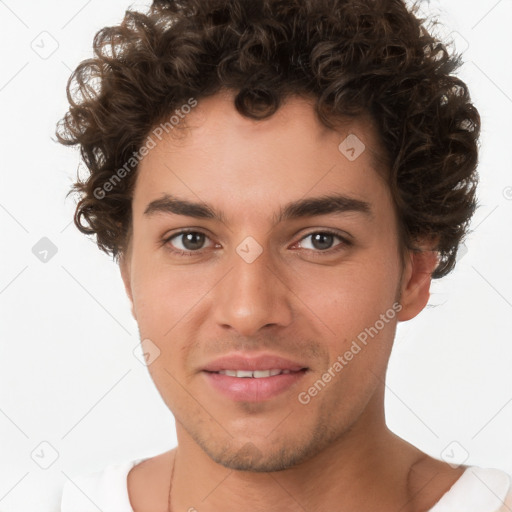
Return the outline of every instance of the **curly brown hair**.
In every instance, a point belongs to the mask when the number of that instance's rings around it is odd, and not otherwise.
[[[136,176],[136,166],[105,193],[104,184],[136,154],[150,131],[191,98],[198,100],[228,88],[236,92],[234,103],[238,113],[253,119],[263,119],[274,114],[287,96],[304,95],[315,99],[314,107],[320,121],[331,129],[339,118],[369,114],[377,127],[388,165],[388,181],[399,220],[401,246],[418,251],[417,242],[425,237],[436,240],[439,262],[431,277],[442,277],[453,269],[458,246],[467,231],[476,206],[477,165],[480,116],[471,101],[466,84],[452,74],[461,64],[461,55],[447,51],[447,45],[428,31],[415,6],[409,8],[400,0],[156,0],[146,13],[127,10],[120,25],[102,28],[94,37],[94,58],[81,62],[71,76],[67,88],[70,109],[56,127],[59,143],[80,146],[82,157],[90,172],[85,180],[78,178],[71,191],[80,194],[73,222],[85,234],[95,234],[98,247],[118,259],[129,242],[131,222],[131,199]]]

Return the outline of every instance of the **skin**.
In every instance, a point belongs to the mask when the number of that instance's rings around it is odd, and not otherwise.
[[[431,458],[390,431],[386,426],[384,408],[385,375],[398,321],[410,320],[423,309],[429,298],[430,275],[436,264],[436,255],[425,241],[423,253],[406,252],[401,260],[396,213],[382,172],[377,172],[375,155],[383,154],[370,118],[349,119],[334,131],[326,128],[315,117],[311,100],[290,97],[272,117],[258,122],[237,114],[230,91],[204,99],[186,117],[184,128],[164,137],[140,163],[132,203],[133,220],[129,246],[120,260],[121,273],[142,340],[150,339],[161,353],[148,367],[152,379],[176,421],[178,447],[141,463],[128,474],[128,491],[134,511],[166,510],[171,464],[175,458],[171,509],[232,512],[251,503],[251,511],[339,510],[422,511],[432,507],[465,470]],[[257,353],[269,352],[307,364],[308,370],[299,383],[275,398],[259,403],[235,402],[213,390],[200,371],[206,363],[235,350]],[[371,216],[360,212],[332,213],[274,223],[274,216],[287,202],[336,192],[370,204]],[[401,309],[308,404],[299,403],[298,394],[309,389],[345,353],[363,330],[371,326],[399,300]],[[144,214],[149,203],[166,195],[208,204],[224,213],[224,220],[194,218],[170,213]],[[349,161],[337,147],[352,132],[367,146],[357,160]],[[170,237],[186,227],[206,235],[192,256],[175,254],[172,249],[191,249],[183,236]],[[247,236],[253,237],[264,252],[250,264],[235,251]],[[352,242],[349,246],[335,236],[325,250],[310,235],[332,229]]]

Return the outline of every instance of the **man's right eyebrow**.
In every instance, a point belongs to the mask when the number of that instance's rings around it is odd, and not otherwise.
[[[162,198],[154,200],[149,203],[144,211],[144,215],[151,216],[158,213],[167,213],[205,219],[216,219],[224,223],[225,218],[222,212],[218,212],[212,207],[204,203],[193,202],[175,197],[165,194]]]

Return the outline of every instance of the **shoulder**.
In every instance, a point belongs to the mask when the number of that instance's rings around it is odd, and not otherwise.
[[[496,468],[485,468],[477,466],[460,466],[455,468],[441,461],[427,457],[412,468],[413,496],[414,510],[425,510],[429,512],[458,512],[462,509],[466,512],[503,512],[512,510],[512,477],[504,471]]]
[[[104,512],[133,512],[130,503],[127,490],[127,476],[131,469],[146,459],[137,459],[115,464],[110,464],[102,470],[67,478],[63,487],[61,501],[61,512],[85,512],[102,510]]]
[[[454,468],[445,462],[434,458],[424,453],[422,453],[411,466],[408,475],[408,480],[407,485],[409,498],[414,510],[428,510],[443,497],[462,476],[466,470],[468,466],[461,466]]]
[[[449,490],[435,505],[429,512],[449,512],[462,509],[469,512],[503,512],[512,510],[512,477],[504,471],[496,468],[485,468],[477,466],[469,466]]]

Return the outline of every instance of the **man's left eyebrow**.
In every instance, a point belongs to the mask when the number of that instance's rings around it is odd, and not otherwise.
[[[316,216],[334,214],[355,212],[362,213],[370,218],[373,218],[373,213],[369,202],[339,194],[327,195],[302,199],[289,203],[282,208],[277,216],[273,216],[276,224],[286,220]]]

